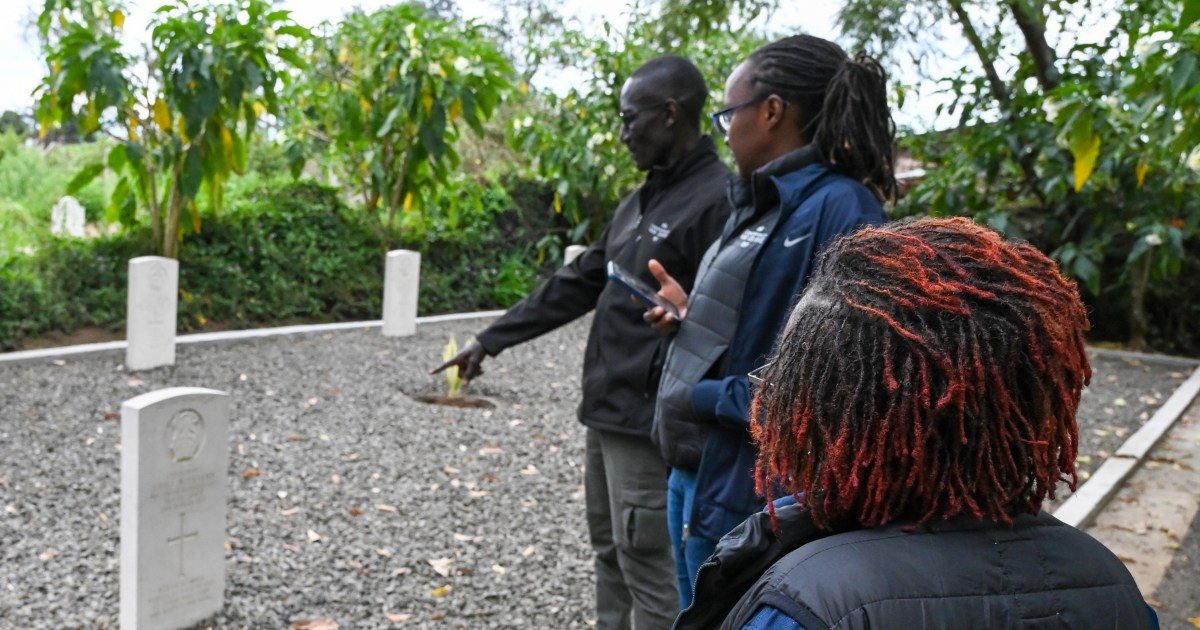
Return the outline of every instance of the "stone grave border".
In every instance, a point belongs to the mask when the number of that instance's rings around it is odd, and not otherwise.
[[[179,335],[174,339],[177,345],[216,343],[294,334],[305,334],[357,329],[382,328],[383,320],[362,321],[289,326]],[[76,345],[42,349],[0,353],[0,365],[6,365],[83,356],[125,350],[128,342],[124,340]],[[506,312],[502,310],[495,310],[416,317],[416,325],[498,317]]]
[[[1153,448],[1176,423],[1200,392],[1200,359],[1102,348],[1089,347],[1088,351],[1098,356],[1117,359],[1136,360],[1159,365],[1193,369],[1192,373],[1143,426],[1122,444],[1073,495],[1053,513],[1056,517],[1068,524],[1080,528],[1089,525],[1127,480],[1140,466]],[[182,345],[226,342],[296,334],[305,334],[358,329],[382,328],[383,320],[364,321],[278,327],[181,335],[176,337],[176,343]],[[121,351],[127,347],[127,341],[108,342],[4,353],[0,353],[0,365],[9,365]],[[417,317],[416,325],[498,317],[505,313],[502,309]]]

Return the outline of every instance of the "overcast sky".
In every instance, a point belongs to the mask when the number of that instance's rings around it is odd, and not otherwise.
[[[28,113],[32,106],[31,94],[42,78],[43,70],[32,31],[27,33],[27,26],[43,4],[42,0],[5,0],[5,5],[13,7],[9,19],[0,23],[0,71],[5,88],[0,94],[0,110],[10,109]],[[814,35],[838,40],[834,17],[841,3],[834,0],[791,0],[771,19],[774,30],[792,27]],[[310,27],[326,20],[337,21],[344,12],[357,5],[369,11],[397,0],[359,0],[352,2],[333,0],[276,0],[276,4],[292,11],[297,22]],[[619,2],[596,3],[585,0],[564,0],[561,6],[565,15],[578,18],[586,24],[601,24],[605,19],[621,25],[626,4]],[[934,92],[934,86],[922,86],[916,94],[910,92],[905,108],[896,114],[897,122],[923,128],[935,123],[933,111],[940,99]],[[125,27],[127,42],[139,43],[148,40],[147,24],[152,10],[162,3],[158,0],[132,0]],[[497,17],[496,3],[485,0],[458,0],[465,17],[487,19]],[[951,49],[956,47],[953,41],[943,41],[942,46]],[[900,76],[900,81],[912,84],[916,78]],[[565,74],[553,81],[568,81],[570,75]],[[949,60],[959,53],[947,50]]]

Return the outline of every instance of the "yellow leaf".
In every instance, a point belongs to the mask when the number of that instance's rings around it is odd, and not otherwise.
[[[446,71],[442,65],[438,64],[436,67],[436,72],[440,77],[445,78],[448,76]]]
[[[193,80],[188,81],[188,87],[189,91],[194,91],[196,87],[197,83]]]
[[[529,86],[527,82],[523,81],[518,85],[519,92],[523,95],[528,95],[529,90]]]
[[[186,131],[186,127],[185,120],[182,114],[180,114],[177,119],[177,126],[181,139],[185,144],[191,141]]]
[[[350,51],[348,47],[344,46],[340,48],[337,58],[338,63],[344,63],[350,59]]]
[[[371,102],[364,97],[360,96],[360,100],[361,106],[364,112],[369,113],[372,108]]]
[[[1199,628],[1200,628],[1200,617],[1194,617],[1188,619],[1189,623],[1191,623],[1194,627]]]
[[[59,73],[62,69],[62,65],[61,60],[56,59],[53,63],[53,69],[55,74]]]
[[[125,17],[124,13],[120,10],[114,10],[111,15],[112,21],[114,28],[118,29],[122,29],[125,21]]]
[[[139,138],[137,130],[138,122],[134,116],[130,115],[127,119],[127,127],[129,139],[136,142]]]
[[[208,321],[207,318],[202,315],[198,315],[197,319],[198,325],[202,326],[206,325]]]
[[[463,109],[463,105],[461,100],[456,100],[450,107],[448,112],[451,123],[452,122],[456,121],[461,115]]]
[[[560,195],[556,191],[554,199],[554,209],[557,214],[562,214],[562,203]]]
[[[1148,169],[1148,165],[1144,162],[1140,162],[1138,165],[1136,170],[1137,182],[1139,188],[1143,187]]]
[[[408,192],[405,197],[403,203],[403,208],[405,212],[412,212],[414,204],[414,196],[412,192]]]
[[[447,595],[454,589],[449,585],[445,585],[432,591],[432,594],[436,597],[442,597]]]
[[[1075,181],[1075,191],[1079,192],[1090,177],[1093,171],[1100,152],[1100,140],[1099,136],[1092,136],[1075,155],[1074,173]]]
[[[220,134],[224,156],[227,161],[232,161],[232,157],[234,144],[231,132],[223,124],[220,129]]]
[[[162,131],[169,133],[172,128],[171,115],[168,106],[164,100],[160,98],[155,101],[153,108],[154,119]]]
[[[426,93],[423,97],[423,104],[426,115],[430,114],[434,103],[434,99],[432,94]]]

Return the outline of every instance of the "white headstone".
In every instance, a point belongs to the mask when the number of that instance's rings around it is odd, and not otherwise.
[[[383,312],[383,335],[388,336],[409,336],[415,334],[416,319],[418,307],[420,268],[420,254],[414,251],[404,250],[395,250],[387,253],[384,283]]]
[[[587,247],[583,245],[570,245],[566,247],[564,255],[564,266],[568,265],[576,258],[587,250]]]
[[[126,367],[132,371],[174,364],[178,284],[178,261],[162,257],[148,256],[135,258],[129,261],[126,330],[127,340]]]
[[[230,400],[228,394],[208,389],[180,387],[153,391],[124,402],[121,413],[121,510],[120,533],[120,625],[123,630],[149,630],[185,628],[222,610],[225,585],[226,478],[229,459],[228,430]]]
[[[84,207],[72,196],[64,196],[52,207],[51,226],[51,232],[55,235],[68,235],[74,237],[84,237],[86,216]]]

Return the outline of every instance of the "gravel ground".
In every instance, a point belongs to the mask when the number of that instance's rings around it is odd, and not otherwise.
[[[580,322],[491,360],[472,392],[495,400],[497,410],[453,409],[414,402],[401,392],[437,391],[444,381],[427,375],[451,333],[462,343],[479,325],[479,321],[423,326],[415,339],[387,340],[375,330],[298,336],[235,344],[180,347],[177,366],[129,375],[114,357],[0,368],[0,478],[0,547],[0,628],[116,628],[118,607],[119,479],[119,406],[131,396],[168,386],[197,385],[229,391],[233,396],[227,606],[212,622],[217,627],[282,628],[304,619],[334,619],[343,629],[389,626],[393,619],[428,625],[442,619],[451,626],[584,627],[591,616],[592,578],[582,493],[583,433],[574,416],[586,322]],[[442,560],[448,575],[440,575],[429,560]]]
[[[575,419],[581,357],[588,324],[584,320],[492,359],[469,393],[493,399],[496,410],[436,407],[413,401],[408,395],[436,393],[444,381],[427,375],[451,333],[462,343],[482,325],[479,321],[422,326],[413,339],[385,339],[375,330],[303,335],[219,345],[179,346],[177,366],[129,375],[115,355],[0,367],[0,551],[0,628],[116,628],[119,526],[119,406],[126,399],[162,387],[192,385],[224,390],[233,394],[226,609],[211,622],[218,627],[284,627],[302,620],[334,619],[342,629],[384,627],[394,624],[509,627],[586,627],[592,619],[592,569],[585,527],[582,485],[583,431]],[[1095,379],[1081,406],[1082,470],[1091,471],[1161,404],[1186,374],[1183,370],[1097,357]]]

